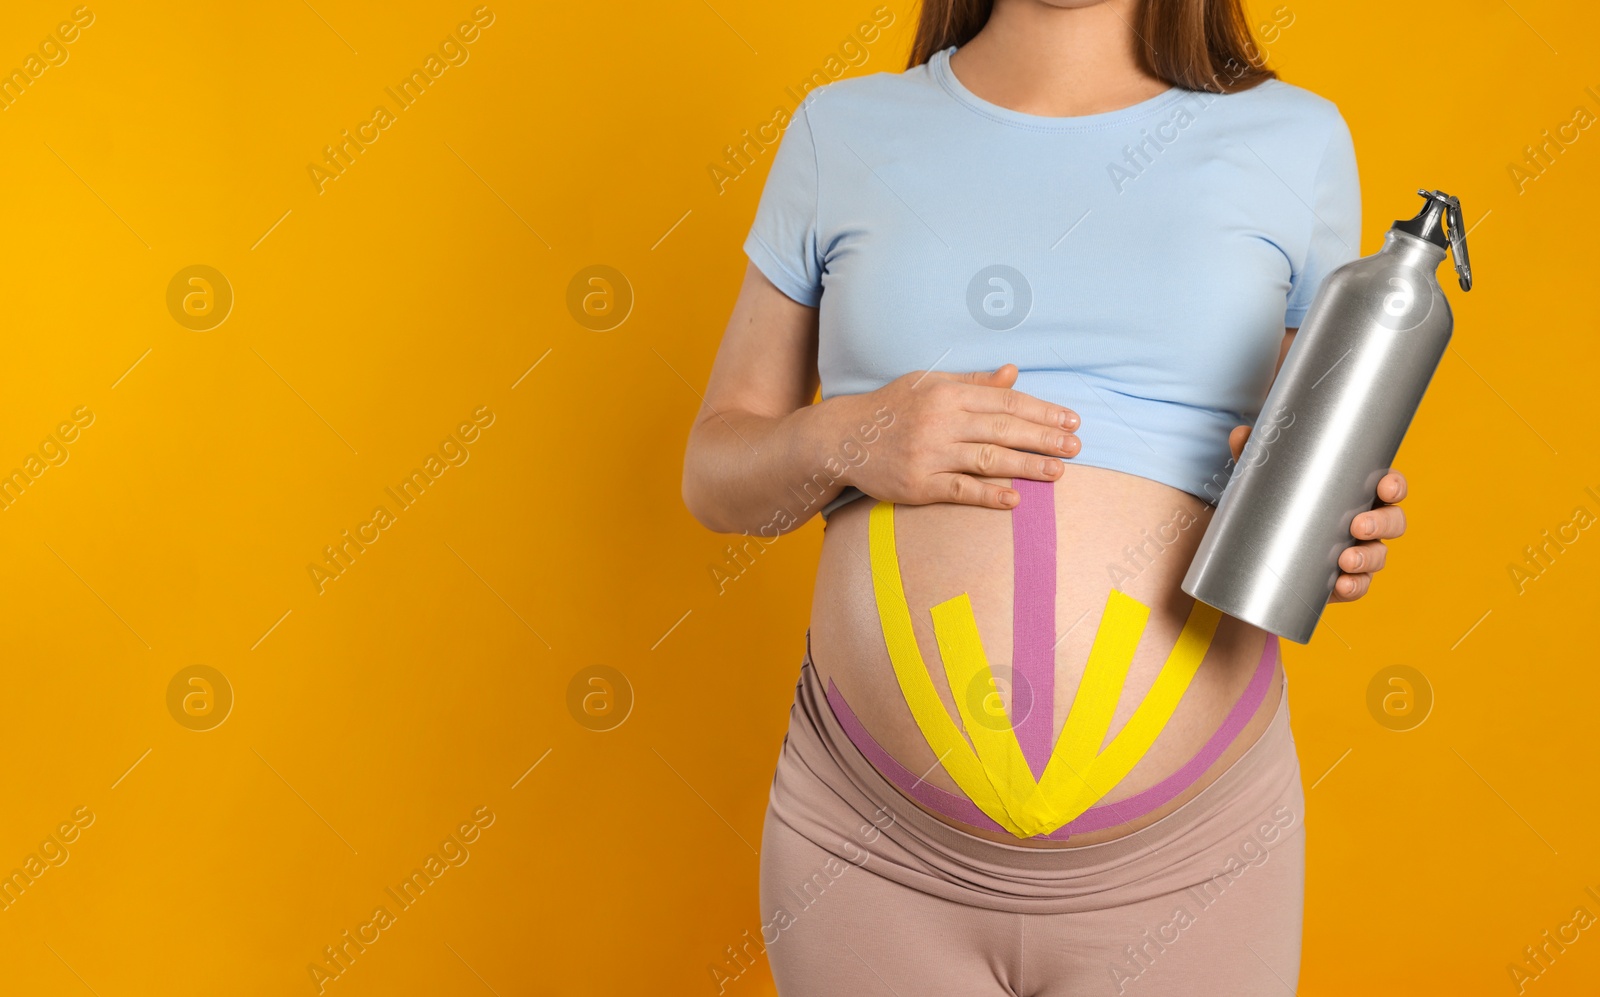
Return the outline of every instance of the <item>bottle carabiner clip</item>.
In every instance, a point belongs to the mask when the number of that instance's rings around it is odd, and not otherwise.
[[[1472,284],[1472,277],[1466,241],[1466,231],[1460,203],[1457,197],[1438,191],[1419,189],[1417,194],[1442,204],[1446,208],[1449,241],[1460,286],[1463,291],[1470,291]]]

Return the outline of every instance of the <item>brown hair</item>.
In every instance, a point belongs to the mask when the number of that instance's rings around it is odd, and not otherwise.
[[[1241,0],[1139,0],[1132,28],[1139,42],[1138,51],[1144,68],[1165,81],[1185,89],[1224,93],[1246,90],[1277,75],[1265,66],[1265,59],[1250,33]],[[995,0],[921,0],[916,31],[907,69],[925,63],[936,51],[969,42],[988,21]]]

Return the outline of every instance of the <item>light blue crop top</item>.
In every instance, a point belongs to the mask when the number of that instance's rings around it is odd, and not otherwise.
[[[1123,109],[1077,117],[1040,117],[991,104],[965,89],[948,67],[952,46],[911,70],[839,80],[807,93],[781,138],[744,249],[752,263],[791,299],[819,309],[818,361],[823,398],[869,392],[912,370],[971,371],[1018,364],[1015,389],[1071,408],[1081,416],[1081,452],[1069,460],[1154,479],[1214,504],[1232,469],[1226,436],[1238,424],[1253,424],[1272,378],[1285,327],[1298,327],[1325,275],[1359,254],[1360,193],[1352,139],[1334,103],[1276,79],[1232,95],[1173,89]],[[824,516],[863,493],[849,487],[822,510]]]

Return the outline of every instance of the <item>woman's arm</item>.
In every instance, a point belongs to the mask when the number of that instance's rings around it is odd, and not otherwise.
[[[1015,490],[977,476],[1055,480],[1062,472],[1060,459],[1079,453],[1077,413],[1010,388],[1019,371],[1009,363],[992,372],[911,371],[875,391],[812,403],[819,385],[817,366],[818,309],[795,303],[750,263],[716,357],[702,405],[686,446],[682,491],[684,504],[701,524],[717,532],[774,535],[796,529],[850,484],[875,498],[907,504],[950,502],[1008,510],[1020,498]],[[797,496],[807,500],[797,511]]]
[[[709,382],[686,447],[681,495],[687,508],[700,523],[715,532],[754,534],[772,521],[776,510],[794,505],[789,486],[810,476],[799,469],[816,466],[825,458],[826,443],[840,435],[843,397],[811,405],[820,381],[816,368],[818,309],[799,304],[778,290],[752,263],[747,265],[742,286],[713,364]],[[846,483],[841,479],[828,487],[816,505],[819,509],[842,491]]]

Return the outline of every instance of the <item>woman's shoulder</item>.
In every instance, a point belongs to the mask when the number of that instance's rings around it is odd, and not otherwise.
[[[1269,127],[1285,127],[1302,132],[1315,132],[1324,135],[1345,127],[1344,119],[1336,103],[1331,99],[1304,87],[1276,78],[1270,78],[1251,88],[1228,95],[1229,102],[1241,113],[1257,119]]]
[[[1243,141],[1280,171],[1318,173],[1327,157],[1346,155],[1353,146],[1352,133],[1335,101],[1306,88],[1278,79],[1268,79],[1253,87],[1214,99],[1209,106],[1226,108],[1220,111],[1196,111],[1197,117],[1212,120],[1222,142]]]
[[[837,119],[847,119],[858,116],[872,119],[886,110],[927,99],[936,88],[927,64],[920,64],[902,71],[885,70],[837,79],[808,89],[796,109],[814,120],[826,116]]]

